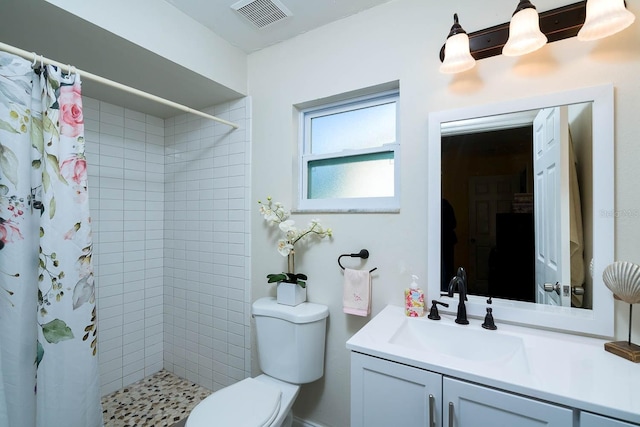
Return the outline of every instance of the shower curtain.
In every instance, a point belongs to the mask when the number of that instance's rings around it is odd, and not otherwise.
[[[66,75],[54,66],[39,67],[33,71],[31,62],[0,51],[0,427],[97,427],[102,425],[97,359],[96,315],[92,255],[91,220],[89,216],[80,77],[76,75]]]

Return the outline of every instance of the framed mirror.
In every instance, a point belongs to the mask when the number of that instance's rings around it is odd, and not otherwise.
[[[429,257],[428,261],[429,297],[450,303],[448,311],[456,313],[458,294],[451,298],[439,296],[458,267],[467,269],[469,296],[466,304],[468,315],[483,318],[486,313],[487,299],[491,295],[494,319],[500,321],[557,330],[609,337],[614,335],[613,297],[602,281],[602,271],[614,258],[614,207],[613,88],[611,84],[498,103],[433,113],[429,115],[428,209]],[[559,147],[551,154],[544,152],[553,145]]]

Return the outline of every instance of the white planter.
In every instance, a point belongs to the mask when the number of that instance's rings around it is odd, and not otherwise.
[[[295,306],[306,301],[307,294],[306,289],[299,286],[297,284],[284,282],[278,282],[276,291],[277,295],[277,303],[291,306]]]

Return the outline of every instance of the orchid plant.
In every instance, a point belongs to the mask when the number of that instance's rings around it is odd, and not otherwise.
[[[277,245],[278,252],[283,256],[288,257],[288,272],[280,274],[267,274],[268,283],[281,282],[295,283],[305,289],[307,276],[301,273],[294,273],[294,261],[295,245],[311,238],[322,239],[326,237],[332,237],[332,232],[331,228],[324,228],[317,219],[312,219],[306,228],[302,229],[297,228],[294,221],[290,219],[291,212],[285,208],[283,204],[279,202],[273,202],[272,197],[267,197],[267,202],[265,203],[258,201],[260,214],[262,215],[269,225],[277,225],[280,230],[284,233],[284,237],[278,240]]]

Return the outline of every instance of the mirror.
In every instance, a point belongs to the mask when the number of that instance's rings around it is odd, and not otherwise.
[[[429,297],[434,300],[446,286],[455,269],[462,265],[467,271],[469,292],[468,315],[484,318],[488,295],[493,298],[494,318],[502,321],[603,336],[613,336],[613,298],[602,282],[602,271],[613,259],[613,89],[611,84],[488,105],[433,113],[429,116],[429,176],[428,187],[429,215]],[[558,150],[551,157],[542,150],[551,135],[556,135]],[[452,300],[449,310],[455,312],[458,301]]]
[[[591,102],[576,104],[448,122],[441,125],[441,162],[442,198],[441,229],[442,291],[446,290],[457,266],[466,266],[469,294],[580,308],[591,308],[592,285],[586,260],[592,257],[592,109]],[[566,284],[559,292],[543,284]]]

